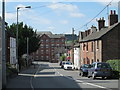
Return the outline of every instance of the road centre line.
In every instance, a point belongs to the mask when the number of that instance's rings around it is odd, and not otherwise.
[[[35,79],[37,72],[38,74],[38,72],[40,68],[40,64],[38,68],[33,77],[32,76],[30,80],[30,85],[32,89],[33,90],[34,90],[33,84],[32,81],[34,76]]]

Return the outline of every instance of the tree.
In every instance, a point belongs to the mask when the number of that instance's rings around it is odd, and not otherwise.
[[[20,57],[24,54],[27,53],[27,36],[29,39],[29,53],[30,55],[33,51],[34,52],[39,48],[40,44],[40,36],[36,34],[36,30],[34,31],[32,27],[26,25],[26,23],[24,26],[23,22],[22,22],[18,24],[18,56]],[[13,24],[7,27],[7,30],[11,33],[12,33],[13,36],[16,37],[16,30],[17,24],[15,23],[13,23]]]

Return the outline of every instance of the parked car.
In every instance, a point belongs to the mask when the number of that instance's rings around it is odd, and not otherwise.
[[[112,70],[111,66],[107,63],[103,62],[94,62],[91,66],[90,70],[89,68],[88,71],[88,78],[92,77],[94,79],[97,77],[102,77],[103,80],[105,77],[110,78],[112,74]]]
[[[67,61],[66,63],[65,61],[64,68],[66,70],[73,70],[74,68],[73,64],[71,62]]]
[[[61,64],[61,68],[63,68],[66,61],[62,61]]]
[[[88,69],[92,66],[89,64],[84,64],[80,67],[80,71],[79,75],[82,76],[88,76]]]

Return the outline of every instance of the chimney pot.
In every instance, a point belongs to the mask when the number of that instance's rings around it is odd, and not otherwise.
[[[104,17],[102,17],[102,20],[104,20]]]
[[[110,12],[111,16],[113,13],[112,9]]]
[[[115,16],[116,12],[114,9],[114,14]]]
[[[115,9],[113,12],[111,9],[112,15],[110,14],[108,18],[109,18],[109,23],[108,21],[109,25],[110,26],[118,22],[118,14],[117,16]]]

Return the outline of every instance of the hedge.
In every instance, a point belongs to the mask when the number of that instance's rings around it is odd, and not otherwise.
[[[109,63],[113,70],[116,71],[120,72],[120,59],[116,60],[108,60],[107,63]]]

